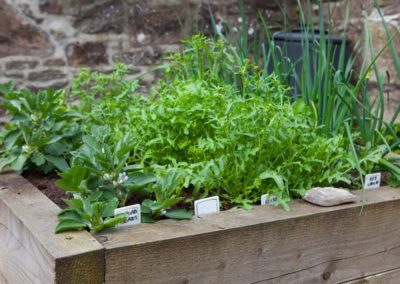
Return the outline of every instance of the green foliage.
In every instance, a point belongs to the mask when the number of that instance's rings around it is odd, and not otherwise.
[[[276,194],[279,203],[288,208],[287,201],[302,195],[310,186],[337,183],[350,183],[355,167],[345,139],[339,135],[331,137],[321,134],[315,122],[312,109],[300,101],[293,105],[286,95],[288,89],[274,76],[265,76],[264,72],[247,60],[241,65],[227,59],[226,64],[230,69],[220,68],[221,60],[235,57],[235,49],[223,41],[211,41],[199,35],[186,43],[186,49],[172,57],[172,64],[166,71],[166,76],[150,97],[138,99],[131,89],[130,95],[118,97],[108,92],[99,94],[98,89],[79,94],[83,102],[80,109],[89,113],[85,116],[88,121],[82,147],[73,153],[73,160],[71,169],[61,174],[62,179],[57,183],[60,187],[79,196],[83,201],[96,192],[101,192],[100,202],[116,199],[122,207],[131,194],[142,197],[142,218],[145,223],[161,218],[187,219],[192,217],[187,210],[194,199],[213,194],[221,196],[223,200],[248,209],[265,193]],[[83,86],[78,82],[84,78],[103,77],[102,85],[112,89],[116,77],[111,75],[88,74],[74,82],[76,86]],[[101,113],[107,113],[105,101],[122,110],[105,117]],[[131,84],[118,82],[128,87]],[[88,127],[96,124],[105,126]],[[85,100],[92,102],[85,106]]]
[[[393,146],[392,148],[394,153],[399,154],[400,154],[400,139],[399,141],[400,133],[400,123],[395,123],[394,125],[393,123],[392,129],[393,131],[388,133],[385,138],[388,144]]]
[[[99,72],[91,72],[86,69],[82,69],[77,77],[73,81],[71,90],[71,94],[79,99],[80,104],[79,108],[81,112],[85,114],[85,123],[88,127],[87,131],[90,131],[91,125],[118,125],[123,124],[126,119],[126,112],[131,105],[141,100],[141,96],[136,93],[138,86],[138,80],[125,80],[125,77],[131,72],[131,67],[119,63],[115,65],[113,72],[106,74]]]
[[[60,174],[61,179],[56,182],[56,185],[66,191],[75,195],[77,201],[65,200],[69,207],[59,215],[59,226],[64,229],[72,228],[67,225],[76,226],[80,224],[83,226],[79,228],[88,228],[96,231],[105,228],[113,226],[125,220],[121,215],[114,216],[114,209],[120,206],[125,206],[126,201],[131,193],[136,193],[156,181],[156,178],[151,174],[144,173],[139,170],[137,166],[128,164],[128,159],[132,148],[132,144],[128,134],[118,141],[116,141],[110,128],[106,126],[102,127],[95,127],[94,125],[90,134],[86,135],[82,138],[83,142],[82,146],[73,153],[73,159],[71,168]],[[71,223],[70,215],[81,217],[75,219],[76,223]]]
[[[276,92],[281,93],[288,89],[281,82],[265,76],[258,66],[251,63],[247,57],[242,57],[235,47],[222,39],[216,40],[207,39],[204,35],[195,35],[189,40],[182,41],[186,47],[182,52],[178,52],[170,56],[168,59],[171,63],[165,71],[166,83],[168,85],[172,79],[175,82],[192,78],[206,82],[212,85],[222,85],[220,84],[230,85],[232,93],[244,96],[248,96],[253,94],[267,97]],[[162,86],[167,88],[169,86]]]
[[[59,223],[54,231],[58,233],[69,230],[79,230],[88,229],[96,232],[108,228],[113,227],[120,223],[125,221],[127,217],[126,214],[122,213],[114,215],[114,211],[118,205],[118,198],[108,199],[101,201],[103,193],[99,191],[91,194],[86,199],[77,198],[65,200],[66,204],[70,207],[61,211],[58,215]]]
[[[383,169],[392,173],[394,183],[400,181],[399,160],[386,155],[400,144],[393,118],[389,123],[382,120],[385,107],[383,92],[384,74],[379,74],[375,62],[384,49],[374,54],[370,33],[367,28],[365,43],[372,55],[359,74],[353,70],[354,57],[345,63],[344,45],[340,50],[339,70],[334,69],[330,38],[331,29],[314,45],[304,41],[303,48],[314,50],[311,54],[305,52],[301,61],[295,62],[275,56],[282,51],[275,47],[264,19],[259,20],[271,49],[267,51],[258,41],[260,31],[255,32],[252,49],[248,41],[246,21],[241,4],[242,31],[233,42],[219,32],[217,41],[197,35],[184,42],[184,49],[168,58],[170,65],[164,67],[165,75],[147,98],[138,94],[138,81],[125,79],[130,73],[129,67],[118,63],[113,73],[105,74],[84,70],[74,79],[71,94],[80,101],[78,107],[66,106],[65,92],[49,90],[34,94],[26,90],[14,91],[12,84],[0,85],[0,90],[4,95],[3,104],[13,118],[2,132],[1,169],[9,165],[18,172],[34,166],[45,172],[55,169],[62,171],[56,185],[75,196],[66,202],[69,207],[60,213],[56,232],[86,229],[96,231],[115,226],[127,219],[125,214],[114,215],[114,210],[130,200],[141,201],[142,222],[152,222],[161,218],[190,219],[193,200],[211,195],[219,195],[222,201],[248,210],[266,193],[277,195],[277,203],[289,211],[288,201],[303,195],[310,187],[345,184],[358,188],[364,175],[376,169]],[[375,72],[380,93],[376,101],[371,100],[367,86],[370,72]],[[288,96],[289,88],[283,84],[294,75],[302,91],[295,97]],[[300,10],[303,29],[314,37],[316,32],[304,13]],[[302,76],[293,74],[295,64],[302,64]],[[319,18],[319,30],[326,29],[322,13]],[[388,45],[394,52],[393,35],[388,34]],[[274,74],[269,74],[267,66],[273,62]],[[316,68],[312,73],[310,61]],[[350,79],[358,75],[355,83]]]
[[[185,176],[183,171],[169,170],[165,177],[159,177],[156,183],[151,188],[149,192],[154,196],[154,200],[148,199],[144,200],[141,206],[143,222],[153,222],[154,220],[163,216],[167,218],[178,219],[192,219],[192,213],[184,209],[179,209],[171,210],[171,207],[185,200],[185,198],[181,196],[182,190],[182,186],[184,182]]]
[[[364,42],[361,47],[364,51],[363,65],[359,71],[353,66],[359,53],[357,48],[348,58],[346,51],[346,35],[350,11],[350,0],[344,3],[344,16],[343,23],[342,44],[334,50],[334,43],[332,39],[333,29],[330,14],[323,12],[330,9],[330,1],[303,1],[297,0],[300,19],[299,25],[302,30],[302,36],[301,47],[304,52],[299,60],[294,61],[287,53],[287,48],[276,45],[270,32],[267,22],[260,13],[259,18],[254,27],[254,36],[251,49],[247,37],[247,31],[249,27],[244,16],[243,4],[241,0],[242,27],[240,32],[229,31],[224,34],[218,31],[214,23],[214,29],[216,37],[228,45],[227,49],[235,49],[235,63],[238,67],[248,58],[253,58],[254,64],[263,68],[263,76],[267,76],[271,71],[282,83],[288,84],[293,77],[296,83],[294,99],[302,101],[312,108],[320,132],[327,136],[348,135],[345,126],[349,127],[349,140],[356,136],[354,152],[361,160],[363,155],[369,155],[367,151],[374,151],[382,145],[387,146],[385,151],[379,151],[383,160],[385,154],[396,148],[400,143],[398,136],[392,128],[400,111],[399,105],[393,115],[388,121],[384,121],[384,114],[387,108],[386,95],[384,89],[384,84],[390,81],[390,75],[387,70],[379,71],[376,61],[386,49],[390,48],[397,76],[400,76],[400,64],[393,39],[398,36],[398,31],[393,34],[390,33],[378,3],[374,0],[375,7],[381,17],[387,40],[383,47],[376,53],[367,17],[365,15],[365,25]],[[377,98],[372,98],[368,91],[369,78],[373,72],[377,81],[378,93]],[[396,177],[397,165],[392,163],[392,167],[386,169]],[[377,162],[368,171],[381,169],[382,163]],[[314,15],[313,5],[318,5],[319,11],[316,19]],[[388,134],[393,138],[391,143],[385,140]],[[361,46],[359,41],[355,47]],[[300,69],[302,73],[296,73]]]
[[[245,207],[258,201],[263,193],[273,193],[283,200],[302,195],[310,186],[344,182],[350,183],[351,169],[349,153],[345,149],[345,139],[339,136],[328,138],[318,134],[318,129],[313,121],[311,110],[302,101],[292,105],[285,97],[284,88],[281,93],[271,92],[265,97],[249,94],[245,97],[237,96],[230,85],[221,84],[217,86],[211,83],[196,79],[180,80],[175,79],[152,98],[148,99],[148,105],[130,116],[136,115],[136,119],[143,122],[133,126],[127,126],[133,130],[137,143],[136,152],[141,154],[141,164],[155,172],[161,167],[176,167],[185,172],[186,178],[181,180],[181,187],[193,186],[195,194],[199,189],[211,194],[217,194],[232,202]],[[275,82],[275,77],[266,77],[264,82]]]
[[[10,82],[9,84],[1,86],[0,90],[3,94],[2,106],[12,117],[10,122],[6,124],[0,135],[1,139],[2,147],[0,155],[0,172],[8,165],[17,172],[21,172],[28,167],[32,167],[38,169],[43,172],[47,173],[55,169],[62,171],[67,170],[70,157],[70,152],[78,147],[80,143],[81,130],[80,125],[82,115],[73,108],[68,108],[65,102],[65,91],[56,91],[49,89],[41,91],[36,94],[26,89],[16,91]]]
[[[73,153],[73,165],[72,169],[77,166],[86,170],[90,175],[90,182],[95,188],[99,187],[106,190],[111,190],[119,200],[121,206],[124,206],[129,193],[138,190],[155,181],[155,177],[149,174],[140,172],[135,165],[129,165],[128,162],[133,145],[131,138],[129,133],[116,142],[113,136],[113,133],[109,127],[106,126],[102,127],[93,127],[91,134],[83,136],[83,145],[77,151]],[[82,193],[85,194],[84,190]]]

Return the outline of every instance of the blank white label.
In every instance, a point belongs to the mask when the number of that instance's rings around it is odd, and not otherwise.
[[[207,198],[194,201],[195,215],[196,217],[200,217],[202,215],[217,213],[219,212],[220,203],[219,202],[219,197],[217,196]]]
[[[124,226],[140,224],[141,222],[141,209],[140,204],[135,204],[137,205],[133,205],[119,208],[115,209],[114,214],[124,213],[127,214],[128,218],[123,222],[117,225],[120,226]]]
[[[261,196],[261,205],[272,205],[277,199],[278,198],[274,195],[265,194]]]
[[[367,174],[365,178],[364,189],[378,188],[380,187],[381,177],[381,173],[375,173],[371,174]]]

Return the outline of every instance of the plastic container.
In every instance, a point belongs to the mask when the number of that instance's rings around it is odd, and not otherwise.
[[[278,46],[281,52],[276,51],[276,56],[283,64],[284,71],[286,72],[290,69],[290,65],[287,61],[282,60],[282,56],[289,58],[291,62],[295,64],[295,72],[300,79],[302,75],[302,58],[304,52],[308,52],[310,61],[311,78],[314,78],[315,70],[313,57],[313,53],[318,55],[319,45],[321,38],[321,33],[317,30],[314,31],[314,38],[311,32],[305,33],[300,29],[296,29],[291,32],[285,33],[282,32],[274,34],[273,39],[275,46]],[[328,40],[330,41],[331,55],[331,63],[333,60],[333,67],[337,70],[339,65],[341,44],[345,41],[345,63],[349,58],[350,53],[349,46],[349,42],[340,36],[331,34],[328,39],[328,34],[325,32],[326,45],[328,49]],[[300,88],[296,82],[294,74],[292,75],[287,82],[290,86],[294,88],[294,93],[297,94],[300,92]],[[303,46],[307,40],[308,42],[308,50],[304,50]],[[270,61],[269,71],[273,72],[273,63]],[[318,58],[316,62],[318,63]]]

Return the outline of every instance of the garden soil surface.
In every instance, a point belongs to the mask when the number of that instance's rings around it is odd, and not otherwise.
[[[44,174],[40,172],[34,171],[26,171],[22,173],[22,176],[38,189],[51,200],[59,207],[63,209],[68,207],[62,199],[71,199],[74,197],[70,194],[67,194],[61,189],[57,187],[55,183],[60,177],[55,173]],[[139,196],[132,194],[128,199],[125,206],[128,206],[134,204],[141,204],[144,199],[143,196]],[[172,209],[180,209],[193,210],[192,202],[187,203],[183,202],[172,207]],[[235,206],[222,198],[221,200],[222,206],[222,210],[228,210]],[[189,190],[182,195],[187,199],[191,199],[192,195],[191,189]]]
[[[68,207],[62,199],[69,199],[73,198],[73,196],[64,192],[64,191],[56,186],[55,182],[59,177],[56,172],[50,173],[46,175],[40,172],[34,171],[26,171],[21,175],[36,187],[59,207],[62,209]],[[141,196],[131,195],[124,206],[128,206],[134,204],[141,204],[144,198]],[[189,203],[183,202],[173,206],[172,210],[173,209],[184,209],[189,210],[193,209],[192,202]],[[382,172],[381,186],[387,185],[390,176],[387,172]],[[225,200],[221,200],[223,210],[227,210],[231,209],[234,205]],[[190,191],[186,193],[186,198],[191,198],[191,193]],[[342,187],[346,189],[346,184]]]
[[[47,175],[39,172],[31,171],[26,171],[21,175],[26,179],[27,179],[30,183],[36,187],[45,195],[57,205],[64,210],[67,206],[62,199],[68,199],[72,198],[72,195],[66,193],[55,185],[55,181],[60,177],[55,173],[51,173]]]

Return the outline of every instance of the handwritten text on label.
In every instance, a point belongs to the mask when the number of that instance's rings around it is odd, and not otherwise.
[[[118,225],[119,226],[125,226],[139,224],[141,223],[141,215],[140,204],[135,204],[137,205],[133,205],[125,207],[115,209],[114,214],[124,213],[128,215],[128,218],[123,222]]]
[[[375,173],[371,174],[367,174],[365,178],[364,189],[379,188],[380,186],[381,177],[381,173]]]
[[[261,205],[272,205],[277,199],[277,197],[275,195],[265,194],[261,196]]]

